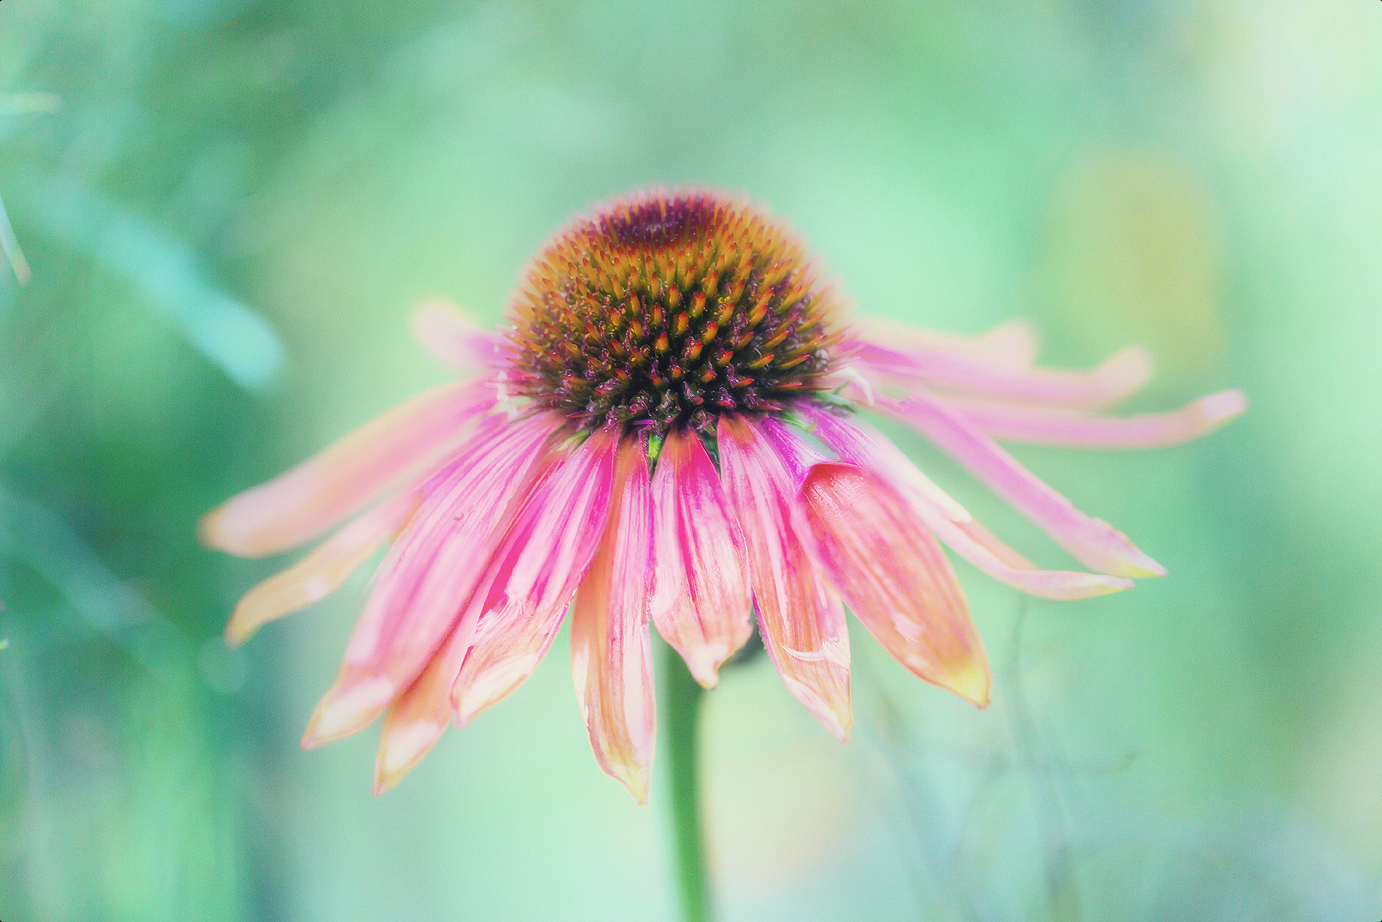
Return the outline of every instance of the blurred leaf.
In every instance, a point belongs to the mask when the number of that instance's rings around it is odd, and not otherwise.
[[[56,177],[37,177],[26,183],[34,200],[33,214],[41,230],[74,249],[84,252],[109,270],[122,275],[135,284],[154,307],[175,324],[191,344],[243,388],[260,391],[274,381],[283,364],[284,350],[273,327],[246,305],[210,283],[199,268],[196,255],[141,214],[120,205],[96,191]]]

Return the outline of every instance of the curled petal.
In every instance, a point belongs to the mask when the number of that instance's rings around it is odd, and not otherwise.
[[[484,329],[474,324],[449,302],[436,298],[423,301],[415,309],[411,318],[411,326],[414,337],[421,346],[441,361],[454,367],[465,369],[501,366],[506,358],[504,338],[500,333]]]
[[[331,593],[377,550],[382,543],[400,529],[417,509],[420,497],[416,491],[406,491],[389,499],[358,517],[313,550],[298,563],[254,586],[238,602],[225,628],[226,643],[238,647],[264,624],[307,607]]]
[[[349,735],[372,723],[417,676],[446,637],[461,633],[467,643],[478,610],[467,620],[462,617],[499,541],[545,469],[543,446],[560,423],[552,416],[538,416],[511,424],[500,419],[487,422],[468,442],[457,458],[430,482],[423,506],[394,544],[376,575],[376,582],[347,647],[339,677],[315,709],[302,743],[307,748]]]
[[[815,425],[814,433],[843,460],[880,473],[909,501],[911,509],[932,533],[960,556],[994,578],[1039,597],[1068,600],[1108,594],[1134,586],[1130,579],[1086,572],[1041,570],[987,531],[941,489],[923,475],[907,457],[881,433],[858,420],[844,421],[819,408],[808,408],[803,412]]]
[[[752,607],[747,559],[743,536],[711,458],[695,433],[671,430],[665,439],[652,480],[654,567],[654,584],[649,613],[660,634],[680,653],[697,681],[706,688],[716,685],[718,666],[749,639],[752,631]]]
[[[491,567],[496,576],[470,648],[450,693],[458,722],[463,725],[481,711],[503,699],[531,674],[554,638],[572,598],[593,557],[605,529],[613,491],[614,465],[618,435],[607,429],[594,434],[562,463],[536,492],[512,530]]]
[[[570,636],[573,676],[578,701],[595,756],[604,771],[622,783],[640,804],[646,803],[656,735],[656,720],[647,611],[652,532],[650,488],[645,445],[641,439],[627,439],[620,449],[608,526],[587,574],[574,596]]]
[[[813,465],[800,491],[823,567],[851,610],[890,654],[920,678],[947,689],[983,709],[989,703],[990,673],[982,644],[973,626],[963,594],[948,561],[935,539],[915,521],[902,497],[879,475],[850,464],[830,462]]]
[[[902,402],[880,397],[875,404],[879,409],[912,426],[971,471],[993,491],[1044,531],[1077,559],[1094,570],[1116,576],[1144,577],[1165,575],[1165,569],[1133,545],[1127,537],[1102,520],[1091,518],[1073,507],[1070,501],[1047,486],[964,418],[937,399],[919,391]]]
[[[1090,372],[1078,372],[1014,366],[943,349],[901,349],[870,341],[861,346],[856,361],[876,374],[912,385],[929,385],[962,393],[1020,402],[1080,409],[1097,409],[1117,403],[1141,388],[1151,378],[1152,366],[1149,354],[1141,347],[1131,347],[1115,354]]]
[[[1004,441],[1087,448],[1122,449],[1145,449],[1179,444],[1208,434],[1244,412],[1247,407],[1246,397],[1241,390],[1228,390],[1199,398],[1179,410],[1122,417],[1097,416],[1074,411],[972,401],[951,400],[947,402],[968,420],[992,438]]]
[[[773,662],[790,692],[831,732],[844,741],[852,721],[849,697],[849,647],[843,609],[838,595],[826,585],[812,561],[809,528],[796,502],[798,484],[787,465],[796,459],[781,457],[787,447],[769,439],[766,430],[778,428],[771,420],[755,421],[736,415],[724,415],[718,423],[718,444],[725,488],[744,533],[761,634]],[[792,437],[774,431],[782,439]]]
[[[458,434],[473,418],[494,406],[493,384],[487,382],[445,385],[423,394],[379,416],[320,453],[269,482],[243,492],[205,515],[199,524],[199,534],[206,545],[241,556],[256,557],[277,553],[312,539],[365,506],[408,472],[425,467],[440,451],[455,443]]]

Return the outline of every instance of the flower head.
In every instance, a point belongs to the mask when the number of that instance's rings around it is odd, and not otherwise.
[[[1033,368],[1034,342],[1025,325],[1011,324],[971,339],[874,322],[846,323],[831,287],[821,284],[793,232],[755,207],[710,193],[655,191],[608,204],[562,231],[539,253],[515,297],[507,330],[484,333],[439,302],[422,306],[413,325],[421,343],[446,361],[483,372],[416,397],[274,480],[235,497],[203,518],[201,536],[214,547],[249,557],[280,552],[341,526],[298,563],[248,591],[225,629],[230,643],[327,595],[384,544],[389,545],[335,681],[312,715],[303,740],[307,748],[357,732],[384,715],[375,790],[388,789],[424,756],[452,720],[462,725],[515,689],[536,668],[569,613],[575,687],[596,758],[642,802],[646,796],[656,728],[648,622],[678,651],[702,686],[715,685],[719,666],[757,630],[786,687],[829,731],[844,740],[851,724],[846,606],[903,667],[983,708],[989,701],[989,666],[943,544],[993,577],[1041,597],[1069,600],[1117,591],[1165,570],[1107,523],[1088,517],[1018,464],[994,440],[1094,447],[1152,447],[1196,438],[1244,410],[1241,392],[1221,392],[1169,413],[1116,418],[1095,413],[1134,392],[1151,373],[1144,353],[1128,349],[1088,373]],[[1093,572],[1041,570],[983,528],[863,418],[870,413],[902,421],[933,441]]]

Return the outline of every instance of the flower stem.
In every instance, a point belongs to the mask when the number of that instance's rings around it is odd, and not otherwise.
[[[672,830],[676,873],[683,919],[687,922],[711,922],[713,915],[701,820],[698,781],[698,718],[703,689],[693,678],[679,654],[669,645],[663,644],[663,679],[666,752],[670,777]]]

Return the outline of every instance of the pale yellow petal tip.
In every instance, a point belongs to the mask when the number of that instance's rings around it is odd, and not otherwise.
[[[454,318],[459,317],[459,312],[454,304],[443,298],[433,296],[422,299],[413,308],[409,317],[410,328],[416,340],[425,343],[432,334],[436,324],[448,325]]]
[[[1248,408],[1248,399],[1242,390],[1234,389],[1211,394],[1199,399],[1196,403],[1199,414],[1204,420],[1216,426],[1222,425],[1243,414]]]
[[[224,639],[228,646],[237,647],[249,640],[264,625],[289,613],[265,603],[263,592],[256,592],[265,584],[261,583],[243,596],[236,605],[224,628]]]
[[[835,694],[831,695],[829,700],[812,686],[794,676],[780,672],[780,677],[790,693],[834,736],[842,742],[847,742],[850,728],[854,722],[847,683]]]
[[[1134,588],[1136,584],[1132,578],[1123,576],[1113,576],[1101,574],[1088,574],[1078,583],[1072,583],[1067,592],[1042,596],[1060,600],[1077,600],[1110,595]]]
[[[620,766],[613,769],[609,774],[623,785],[639,806],[647,807],[650,784],[650,772],[648,766]]]
[[[1101,560],[1085,560],[1097,571],[1110,576],[1136,579],[1164,577],[1168,574],[1165,567],[1145,553],[1120,532],[1111,530],[1105,546],[1105,550]]]
[[[1121,571],[1118,575],[1137,579],[1146,578],[1158,578],[1165,577],[1168,571],[1165,567],[1144,553],[1135,549],[1136,553],[1125,560]]]
[[[253,636],[262,625],[262,621],[252,620],[242,609],[242,605],[238,604],[226,624],[223,633],[224,640],[227,646],[233,648],[241,646]]]
[[[995,351],[1004,359],[1014,364],[1023,366],[1028,365],[1035,360],[1039,347],[1039,339],[1035,326],[1026,320],[1018,318],[1003,323],[982,335],[985,346]]]
[[[222,504],[204,514],[198,521],[196,528],[196,533],[199,540],[205,547],[226,552],[233,553],[225,544],[223,532],[223,523],[226,513],[226,504]]]
[[[502,699],[503,695],[483,696],[471,690],[464,690],[453,697],[453,705],[455,716],[455,723],[458,728],[464,728],[477,716],[485,710]]]
[[[459,681],[452,691],[452,704],[455,711],[457,727],[464,727],[477,715],[505,698],[527,679],[536,668],[541,658],[538,653],[527,653],[500,660],[480,669],[462,685]]]
[[[302,749],[307,750],[342,739],[362,730],[374,721],[395,697],[394,684],[380,677],[345,684],[340,680],[324,695],[310,718],[301,741]]]
[[[937,665],[921,659],[909,660],[906,664],[933,684],[952,693],[982,710],[988,707],[991,701],[991,673],[986,656],[981,647],[966,654],[959,654],[951,661]]]
[[[1110,356],[1098,369],[1099,373],[1119,382],[1124,386],[1131,389],[1139,388],[1150,380],[1154,371],[1154,363],[1150,351],[1141,346],[1130,346]]]
[[[410,315],[410,329],[414,339],[420,346],[447,364],[459,367],[470,367],[482,363],[482,356],[476,353],[474,344],[467,341],[470,336],[484,332],[477,323],[464,311],[448,300],[438,297],[430,297],[418,302]]]
[[[421,718],[405,726],[389,725],[385,727],[377,757],[373,793],[380,796],[392,789],[399,781],[416,767],[439,740],[445,729],[446,723]]]
[[[682,657],[693,678],[705,689],[714,688],[718,683],[718,669],[730,655],[726,644],[708,642],[682,653]]]
[[[245,495],[241,494],[204,514],[198,522],[196,532],[201,543],[208,548],[244,558],[258,558],[268,556],[283,549],[266,544],[263,539],[245,528]]]
[[[987,708],[991,702],[991,674],[986,659],[981,656],[969,661],[967,666],[951,676],[948,688],[959,697],[982,710]]]

